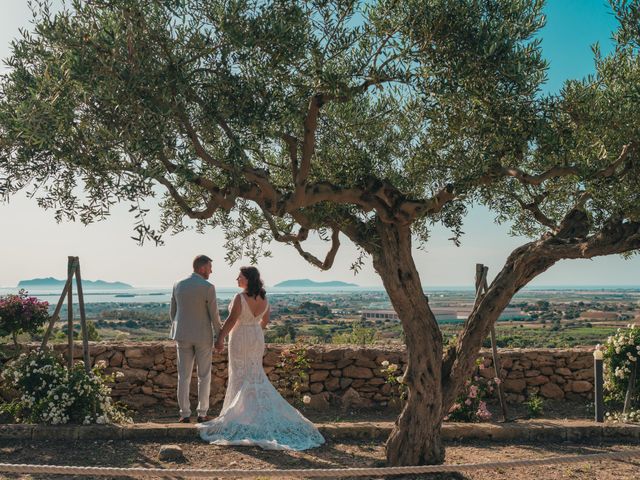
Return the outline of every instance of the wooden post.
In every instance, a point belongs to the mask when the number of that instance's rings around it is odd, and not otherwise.
[[[90,370],[90,363],[88,339],[88,335],[82,286],[81,278],[79,258],[75,256],[75,272],[78,295],[78,302],[79,306],[81,327],[83,346],[83,357],[87,374]]]
[[[83,356],[86,372],[90,371],[90,361],[88,341],[88,334],[85,309],[81,277],[79,259],[79,257],[69,256],[68,263],[67,280],[55,310],[50,320],[41,344],[40,349],[44,349],[46,346],[55,323],[59,317],[59,314],[66,296],[68,307],[67,325],[68,331],[68,358],[67,364],[70,370],[73,366],[74,343],[73,332],[73,277],[75,274],[78,293],[78,298],[83,346]]]
[[[503,390],[502,381],[500,374],[501,370],[501,365],[499,356],[497,350],[495,327],[492,323],[490,331],[490,335],[493,361],[493,366],[495,371],[496,377],[499,381],[496,387],[501,408],[503,421],[507,422],[507,410],[505,398]],[[476,275],[475,279],[476,293],[475,303],[477,304],[488,289],[487,278],[488,268],[482,264],[476,264]]]
[[[50,320],[46,331],[41,344],[40,349],[44,349],[45,348],[55,323],[59,317],[60,310],[66,298],[67,294],[70,284],[69,278],[68,277],[59,300],[57,304],[56,308]]]
[[[68,321],[68,367],[70,370],[73,366],[74,343],[73,334],[73,290],[72,281],[75,270],[75,257],[69,256],[68,259],[68,271],[67,282],[68,286],[67,295]]]
[[[636,362],[632,362],[633,364],[630,375],[623,408],[623,415],[630,411],[634,390],[635,392],[635,386],[637,374],[637,360]]]

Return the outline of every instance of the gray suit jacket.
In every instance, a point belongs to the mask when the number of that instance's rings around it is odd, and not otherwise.
[[[215,287],[198,274],[194,273],[191,276],[177,282],[174,286],[171,300],[170,315],[172,323],[170,337],[175,340],[200,344],[206,343],[212,345],[214,341],[214,335],[218,334],[221,328],[221,324],[217,304]]]

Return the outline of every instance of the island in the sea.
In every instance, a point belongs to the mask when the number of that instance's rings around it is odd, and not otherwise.
[[[287,280],[279,283],[274,286],[276,287],[297,288],[320,287],[359,287],[356,284],[339,281],[318,282],[308,279],[296,279],[292,280]]]
[[[39,278],[19,281],[17,288],[23,289],[42,288],[50,289],[59,288],[63,288],[67,280],[61,280],[50,277],[46,278]],[[92,289],[132,289],[134,287],[126,283],[117,281],[115,282],[109,282],[101,280],[92,281],[83,279],[82,284],[83,288]]]

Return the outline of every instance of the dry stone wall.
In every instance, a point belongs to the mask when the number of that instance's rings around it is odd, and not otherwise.
[[[333,404],[345,407],[362,407],[385,406],[397,399],[397,393],[387,381],[382,368],[383,360],[398,365],[398,376],[403,371],[406,363],[406,353],[403,347],[393,347],[313,345],[305,347],[309,368],[301,383],[300,394],[310,396],[312,408],[326,408]],[[592,398],[593,386],[593,360],[591,348],[577,349],[512,349],[500,351],[503,385],[508,402],[522,402],[535,393],[547,399],[586,401]],[[169,342],[117,344],[97,343],[89,345],[92,365],[101,360],[107,365],[107,372],[121,372],[113,388],[113,396],[135,408],[159,406],[176,406],[177,371],[175,345]],[[291,397],[290,371],[282,368],[282,353],[291,350],[292,345],[267,345],[263,362],[266,374],[285,396]],[[228,371],[226,353],[212,355],[212,374],[211,405],[223,400]],[[483,367],[478,373],[486,378],[495,378],[490,352],[482,351]],[[194,373],[191,393],[195,398],[197,380]],[[66,354],[66,345],[56,345],[55,349],[61,353]],[[74,353],[76,358],[82,358],[82,350],[76,347]]]

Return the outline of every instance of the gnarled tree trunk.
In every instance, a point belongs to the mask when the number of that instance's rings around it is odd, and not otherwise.
[[[444,450],[440,434],[442,418],[441,385],[442,335],[422,289],[421,282],[412,257],[410,228],[378,222],[377,226],[380,244],[373,254],[373,265],[381,277],[392,304],[402,322],[408,354],[408,360],[404,380],[408,387],[408,396],[404,407],[387,442],[387,460],[389,465],[414,465],[443,463]]]

